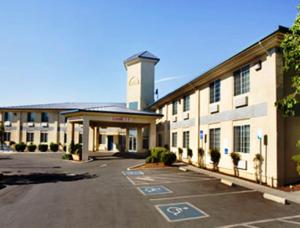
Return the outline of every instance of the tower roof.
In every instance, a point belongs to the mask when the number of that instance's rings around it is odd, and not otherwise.
[[[155,64],[159,62],[160,60],[160,59],[148,51],[143,51],[138,53],[134,55],[133,55],[125,60],[124,63],[125,67],[127,63],[133,61],[137,59],[148,59],[156,61],[156,63]]]

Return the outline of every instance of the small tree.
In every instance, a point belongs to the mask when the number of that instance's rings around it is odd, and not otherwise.
[[[203,148],[199,148],[198,151],[198,163],[200,167],[203,167],[204,165],[204,158],[203,160],[204,154],[205,152]]]
[[[191,161],[193,156],[193,152],[191,148],[187,148],[187,152],[188,160],[189,163],[192,163],[192,161]]]
[[[221,156],[221,155],[218,149],[212,149],[210,152],[211,160],[213,163],[213,168],[216,172],[218,170],[218,166]]]
[[[238,168],[238,164],[241,159],[241,158],[240,154],[236,152],[232,152],[230,155],[233,163],[234,171],[234,176],[238,176],[239,174]]]
[[[178,160],[182,161],[182,159],[183,149],[179,147],[178,150]]]
[[[298,174],[300,175],[300,153],[298,153],[296,154],[291,158],[296,162],[296,169]],[[297,144],[297,147],[300,151],[300,139]]]
[[[258,153],[259,154],[256,154],[253,160],[254,164],[255,173],[256,181],[261,183],[262,181],[262,166],[264,159],[262,155]]]

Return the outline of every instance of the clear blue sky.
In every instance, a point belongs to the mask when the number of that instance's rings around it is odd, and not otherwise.
[[[86,102],[119,102],[125,101],[126,87],[126,72],[123,65],[123,60],[131,55],[144,50],[148,50],[162,59],[156,69],[156,80],[173,77],[176,79],[162,82],[156,84],[161,96],[169,92],[243,49],[277,29],[278,25],[290,26],[296,17],[298,0],[172,0],[153,0],[149,1],[135,0],[104,1],[96,0],[9,0],[0,2],[0,81],[1,88],[0,105],[12,105],[71,101]]]

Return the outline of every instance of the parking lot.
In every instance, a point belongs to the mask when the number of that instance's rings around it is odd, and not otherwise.
[[[201,225],[201,227],[300,227],[300,206],[295,204],[283,205],[264,199],[261,193],[253,190],[238,186],[230,187],[221,183],[219,179],[192,172],[183,172],[176,169],[165,169],[163,170],[148,170],[123,172],[123,174],[139,193],[143,195],[156,210],[156,212],[164,218],[166,223],[176,224],[176,226],[196,226]]]
[[[177,167],[157,170],[126,171],[128,167],[141,163],[142,160],[117,158],[105,158],[91,162],[78,164],[71,161],[61,161],[61,154],[0,154],[0,172],[6,174],[0,181],[0,227],[11,228],[70,227],[75,228],[92,227],[156,227],[273,227],[300,227],[300,205],[292,203],[288,205],[283,205],[264,199],[261,193],[238,186],[230,187],[221,183],[219,179],[197,173],[179,171]]]

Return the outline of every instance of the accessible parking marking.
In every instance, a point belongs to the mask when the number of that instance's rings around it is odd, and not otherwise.
[[[172,191],[167,188],[163,186],[142,186],[144,187],[139,187],[137,188],[142,194],[146,196],[148,195],[152,195],[165,194],[172,193]]]
[[[183,202],[179,203],[163,204],[155,205],[156,208],[168,222],[178,222],[182,221],[191,220],[209,217],[209,215],[199,209],[191,204],[187,202]]]

